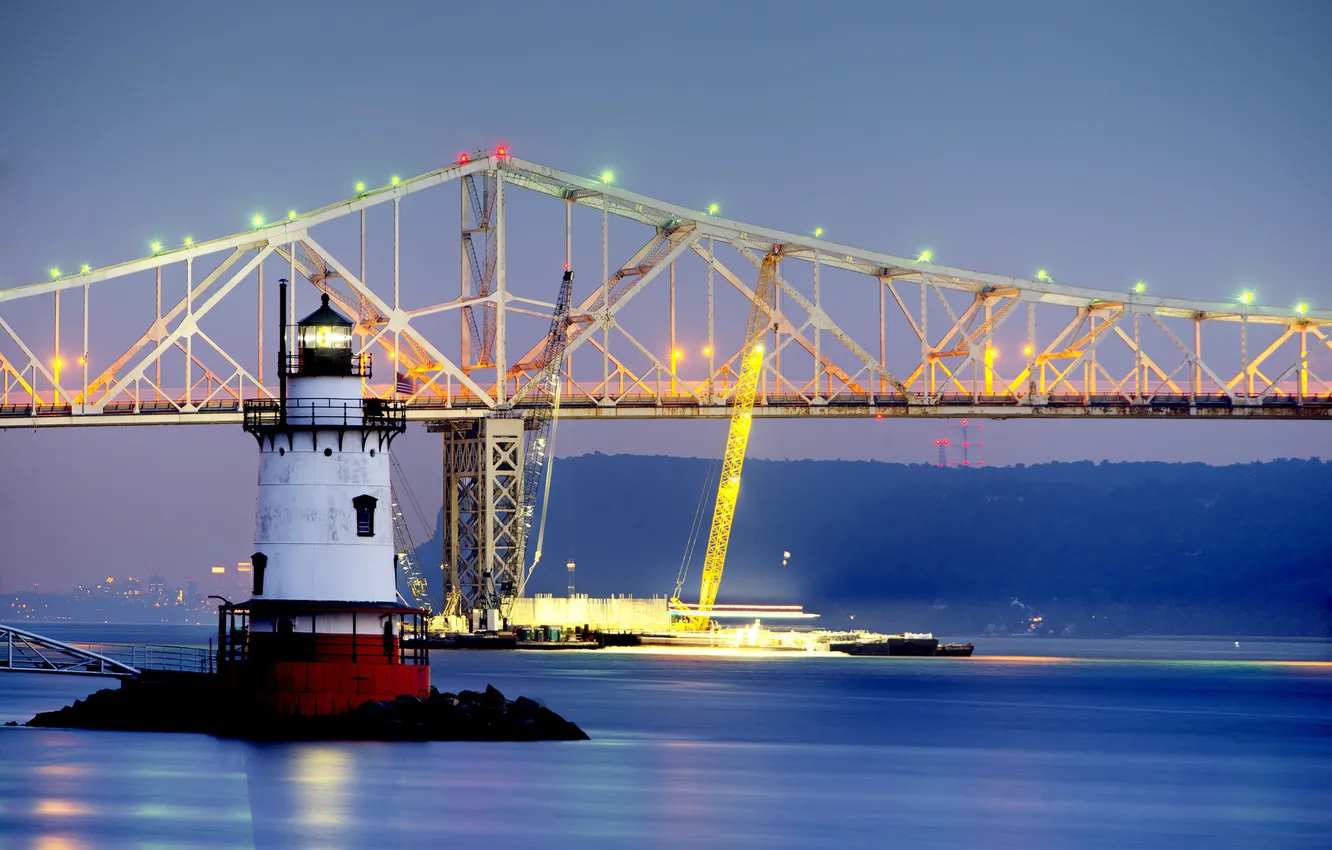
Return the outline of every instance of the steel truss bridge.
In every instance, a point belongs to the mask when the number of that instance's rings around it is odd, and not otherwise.
[[[51,272],[51,279],[0,290],[0,428],[241,422],[245,399],[276,399],[276,332],[265,323],[265,284],[279,277],[308,282],[355,320],[359,349],[375,358],[365,395],[402,400],[409,419],[434,421],[515,414],[529,405],[563,263],[579,258],[560,417],[605,419],[726,418],[738,376],[744,319],[762,256],[776,246],[782,258],[754,416],[767,417],[1054,417],[1322,418],[1332,414],[1332,312],[1297,305],[1268,308],[1239,293],[1231,303],[1195,301],[1140,291],[1110,291],[969,271],[749,224],[637,194],[601,179],[583,177],[519,159],[498,148],[429,173],[358,192],[350,199],[213,240],[154,247],[151,255],[103,268]],[[628,253],[611,247],[612,228],[618,241],[637,229]],[[404,221],[419,210],[422,218],[403,241]],[[455,214],[459,236],[438,238]],[[458,185],[457,207],[440,190]]]

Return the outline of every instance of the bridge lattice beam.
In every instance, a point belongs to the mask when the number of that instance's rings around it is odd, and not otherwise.
[[[565,261],[573,255],[575,207],[600,218],[601,275],[581,269],[577,284],[585,287],[561,372],[568,385],[563,414],[572,418],[705,418],[727,416],[739,347],[737,310],[747,306],[760,257],[775,245],[784,256],[755,416],[1056,416],[1324,418],[1332,414],[1332,388],[1318,373],[1332,377],[1332,312],[1163,297],[969,271],[724,218],[510,156],[488,153],[279,222],[100,269],[0,290],[0,427],[235,422],[244,399],[275,397],[274,371],[265,364],[264,289],[265,275],[306,281],[355,318],[363,353],[374,353],[376,378],[366,384],[366,395],[404,398],[415,420],[474,416],[526,406],[546,323],[552,305],[545,290],[517,292],[508,279],[509,251],[531,228],[510,233],[507,209],[516,190],[564,203]],[[403,280],[399,259],[403,205],[458,182],[461,209],[457,298],[408,306],[406,297],[441,291],[436,278]],[[120,316],[106,322],[124,341],[121,350],[89,350],[93,312],[127,291],[153,296],[154,312],[133,328]],[[392,218],[391,273],[367,281],[367,216],[388,214]],[[643,231],[642,246],[612,267],[609,220],[631,221]],[[359,220],[359,244],[323,235],[329,224]],[[82,300],[63,312],[83,325],[61,345],[62,293]],[[254,326],[234,317],[253,294],[258,299]],[[708,308],[677,311],[677,297],[705,298]],[[677,319],[693,347],[683,356]],[[162,297],[183,282],[180,298]],[[694,365],[702,340],[705,365]]]

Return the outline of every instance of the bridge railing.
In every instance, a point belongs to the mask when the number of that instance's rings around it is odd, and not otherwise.
[[[212,651],[206,648],[177,645],[155,645],[112,643],[80,643],[70,643],[70,645],[111,659],[142,671],[209,673],[215,671]]]

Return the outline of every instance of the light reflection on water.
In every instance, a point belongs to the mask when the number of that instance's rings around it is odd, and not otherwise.
[[[244,743],[201,736],[0,729],[0,847],[362,847],[438,841],[490,848],[750,847],[779,848],[861,847],[1322,848],[1332,828],[1326,789],[1332,786],[1332,667],[1299,650],[1300,664],[1235,661],[1083,661],[1064,652],[1035,658],[1020,640],[1016,652],[964,660],[830,658],[811,655],[760,657],[745,653],[435,653],[434,682],[446,691],[492,683],[510,695],[532,695],[585,726],[592,742],[528,744]],[[70,682],[53,677],[0,677],[0,719],[18,718],[71,701]],[[1160,655],[1162,648],[1143,646],[1138,658]],[[84,680],[79,697],[103,683]]]

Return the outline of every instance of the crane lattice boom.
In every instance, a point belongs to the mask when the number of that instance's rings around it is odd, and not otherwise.
[[[412,602],[429,614],[433,612],[433,606],[429,595],[428,582],[424,573],[420,567],[415,545],[410,533],[399,496],[399,483],[391,481],[390,490],[393,537],[396,565],[407,586]],[[397,479],[414,503],[415,499],[408,488],[401,469],[396,457],[392,457],[393,471],[393,479]]]
[[[763,259],[749,314],[739,376],[734,396],[733,413],[727,439],[705,558],[697,615],[683,619],[683,624],[693,628],[706,628],[709,622],[708,614],[714,606],[721,581],[752,420],[751,414],[765,355],[764,337],[771,324],[770,314],[775,290],[775,282],[780,255],[772,250]],[[671,601],[680,605],[677,589],[677,598]]]
[[[568,340],[573,272],[566,269],[563,276],[548,334],[541,352],[531,367],[540,370],[530,384],[529,397],[537,403],[529,420],[523,470],[521,520],[518,544],[513,550],[514,565],[513,574],[522,577],[515,596],[522,597],[525,584],[536,564],[535,559],[530,568],[524,569],[526,545],[530,534],[537,492],[552,448],[552,426],[558,410],[561,365]],[[539,546],[534,557],[540,559]]]

